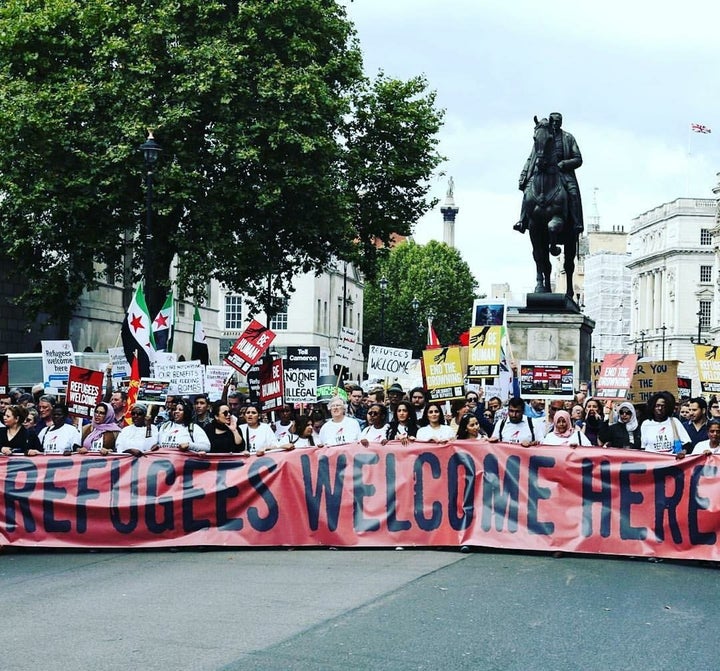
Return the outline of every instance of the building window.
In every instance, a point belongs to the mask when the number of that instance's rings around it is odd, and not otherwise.
[[[711,322],[711,311],[712,301],[701,300],[699,303],[699,310],[700,312],[699,321],[701,328],[707,329],[710,328]]]
[[[288,329],[288,321],[287,302],[283,307],[281,311],[278,312],[271,318],[269,328],[273,331],[279,331]]]
[[[242,329],[242,296],[239,295],[225,294],[225,330],[238,330]]]
[[[701,229],[700,234],[700,245],[712,245],[712,235],[710,229]]]
[[[712,266],[708,265],[700,265],[700,282],[705,283],[710,283],[712,280]]]

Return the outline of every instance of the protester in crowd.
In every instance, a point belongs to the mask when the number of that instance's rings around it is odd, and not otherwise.
[[[91,423],[83,427],[81,436],[82,440],[78,453],[83,454],[91,452],[106,455],[116,450],[115,445],[120,429],[116,421],[114,412],[110,404],[102,402],[96,405]]]
[[[0,416],[4,416],[4,411],[13,404],[10,394],[0,394]]]
[[[286,443],[287,436],[291,429],[295,418],[295,413],[291,404],[283,404],[278,411],[279,418],[275,425],[275,432],[276,442],[281,443]]]
[[[361,431],[358,422],[354,419],[346,417],[346,406],[342,399],[338,397],[333,397],[328,404],[328,409],[330,413],[330,420],[325,423],[320,431],[318,445],[324,447],[355,442],[359,440]]]
[[[682,458],[690,451],[691,443],[690,438],[680,420],[674,417],[675,403],[674,397],[670,392],[662,391],[650,396],[647,406],[650,417],[641,424],[641,446],[642,450],[671,454],[675,453],[678,458]],[[674,444],[678,440],[680,444],[680,452],[674,451]]]
[[[600,430],[598,438],[599,443],[605,447],[633,449],[641,449],[641,434],[640,427],[636,413],[635,407],[629,402],[623,402],[618,406],[617,413],[618,421],[613,423],[608,422],[604,422]]]
[[[391,415],[401,400],[402,401],[404,398],[404,391],[402,387],[399,383],[394,383],[387,389],[387,405],[389,408]]]
[[[35,427],[36,434],[39,435],[42,430],[53,425],[52,412],[53,408],[57,402],[55,397],[51,395],[43,395],[39,397],[37,405],[39,417]]]
[[[41,452],[41,447],[37,435],[23,425],[28,413],[27,409],[19,405],[11,405],[5,409],[2,417],[4,426],[0,427],[0,454],[7,456],[14,454],[22,454],[33,456]]]
[[[213,419],[208,398],[204,393],[199,395],[195,396],[193,404],[193,422],[204,429],[212,424]]]
[[[574,426],[570,414],[564,410],[559,410],[555,412],[552,426],[545,436],[539,443],[543,445],[564,446],[576,447],[579,446],[591,446],[590,442],[579,427]]]
[[[446,424],[441,404],[435,401],[431,401],[426,404],[423,420],[423,426],[418,429],[416,440],[424,442],[431,442],[443,444],[453,440],[455,436],[455,432],[450,426]]]
[[[488,436],[482,429],[479,421],[477,417],[474,413],[466,413],[460,420],[457,433],[456,440],[470,440],[486,442],[488,441]]]
[[[274,432],[269,424],[261,421],[261,407],[257,404],[250,403],[245,409],[245,419],[246,423],[241,427],[240,432],[244,441],[245,451],[250,454],[262,455],[267,451],[278,447],[277,440]]]
[[[69,415],[67,405],[60,403],[56,403],[52,408],[51,416],[52,420],[51,426],[43,428],[39,433],[38,438],[41,445],[41,450],[46,454],[62,454],[67,455],[71,454],[80,447],[81,439],[80,433],[76,427],[68,423]]]
[[[489,398],[487,402],[486,409],[492,413],[492,417],[491,420],[494,424],[496,420],[496,415],[502,408],[503,403],[501,398],[497,396],[492,396],[494,397]]]
[[[586,413],[584,407],[578,404],[574,404],[569,411],[571,420],[574,427],[584,430]]]
[[[409,391],[409,399],[415,413],[416,422],[420,422],[424,415],[424,411],[427,401],[427,396],[425,390],[421,387],[415,387]]]
[[[388,425],[386,419],[387,408],[382,404],[375,403],[368,408],[367,413],[368,426],[363,429],[360,436],[360,441],[363,446],[367,447],[369,443],[379,443],[383,445],[387,442]]]
[[[172,419],[163,423],[159,428],[157,449],[177,449],[183,452],[190,451],[203,454],[208,452],[210,448],[210,442],[206,433],[201,427],[192,422],[192,410],[189,403],[181,399],[174,404]]]
[[[599,400],[594,398],[588,398],[585,403],[584,433],[592,445],[599,445],[599,433],[603,422],[604,412]]]
[[[138,457],[151,450],[153,446],[157,444],[158,440],[158,429],[148,418],[148,411],[147,406],[143,403],[135,403],[131,409],[131,424],[123,428],[117,438],[115,446],[118,453],[126,453]]]
[[[708,422],[707,427],[708,439],[697,443],[694,447],[691,454],[694,455],[704,454],[705,455],[720,454],[720,419],[713,418]]]
[[[514,397],[509,400],[507,410],[507,416],[495,423],[493,433],[489,441],[494,442],[516,443],[526,447],[537,444],[539,438],[543,438],[544,428],[544,423],[539,419],[539,427],[535,425],[535,420],[524,415],[525,403],[521,397]]]
[[[29,431],[30,431],[37,436],[36,428],[39,416],[38,410],[32,406],[27,409],[27,416],[23,422],[23,426]]]
[[[720,402],[714,394],[710,399],[708,406],[708,413],[709,419],[720,419]]]
[[[457,399],[451,402],[451,415],[446,417],[448,424],[456,435],[461,418],[467,414],[472,412],[470,407],[465,399]]]
[[[308,448],[315,447],[314,431],[312,417],[307,415],[299,415],[295,421],[292,429],[287,435],[283,443],[279,443],[279,447],[283,449]]]
[[[235,453],[244,451],[244,444],[237,417],[232,414],[226,402],[222,400],[218,400],[213,403],[211,412],[212,420],[210,424],[204,428],[209,440],[211,453]]]
[[[402,445],[407,445],[407,443],[415,440],[418,429],[415,411],[415,407],[406,401],[401,401],[395,409],[395,413],[388,425],[388,429],[387,436],[388,440],[399,440]]]
[[[365,405],[368,407],[373,403],[385,403],[385,394],[382,388],[378,388],[371,390],[367,397]]]
[[[236,416],[240,420],[239,423],[243,423],[245,419],[240,417],[240,408],[244,406],[244,401],[241,394],[238,392],[234,391],[227,394],[227,399],[226,399],[228,407],[232,415]]]
[[[681,402],[678,412],[678,415],[681,421],[684,423],[688,421],[690,413],[690,400],[686,399]],[[706,413],[707,411],[707,402],[706,404]]]
[[[588,388],[587,383],[582,383],[578,389],[575,392],[573,403],[575,405],[585,406],[587,400],[588,394]]]
[[[128,400],[127,391],[122,390],[112,392],[109,402],[113,411],[116,424],[122,428],[125,424],[124,419],[127,412]]]
[[[531,417],[535,422],[536,426],[545,419],[545,399],[541,398],[537,398],[535,399],[531,399],[526,403],[524,412],[525,416]]]
[[[319,405],[313,409],[309,415],[313,429],[312,435],[314,444],[317,446],[320,442],[320,432],[327,420],[326,414],[322,405]]]
[[[693,447],[699,443],[708,440],[707,402],[701,397],[691,399],[688,403],[688,413],[686,421],[682,422],[690,438]]]
[[[19,396],[17,404],[29,409],[29,408],[34,407],[34,399],[32,395],[28,393],[24,393]]]
[[[466,391],[465,400],[471,413],[477,416],[481,405],[480,400],[480,392],[474,390]]]
[[[354,418],[361,423],[361,428],[364,427],[367,419],[367,407],[363,403],[364,396],[362,387],[358,385],[351,385],[348,397],[347,415]]]

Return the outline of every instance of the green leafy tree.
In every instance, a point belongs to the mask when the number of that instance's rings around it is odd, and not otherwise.
[[[423,78],[397,81],[380,74],[373,82],[363,76],[361,52],[344,8],[335,0],[8,0],[0,5],[0,224],[4,246],[17,273],[28,280],[22,302],[31,318],[41,310],[60,323],[68,318],[83,290],[95,287],[106,265],[116,269],[130,255],[136,280],[143,265],[144,169],[138,148],[150,127],[163,150],[154,172],[154,237],[150,244],[157,286],[148,296],[151,312],[160,308],[175,263],[179,291],[202,301],[209,278],[216,278],[273,314],[292,290],[292,276],[326,267],[335,257],[355,262],[371,276],[376,263],[375,239],[387,240],[393,231],[404,233],[428,207],[428,180],[440,161],[436,136],[442,116]]]
[[[433,326],[442,345],[458,344],[458,336],[469,328],[477,283],[468,266],[457,250],[437,241],[432,241],[424,245],[406,241],[391,249],[387,258],[379,262],[376,279],[365,286],[364,305],[364,344],[381,344],[414,350],[416,355],[425,348],[427,341],[427,317],[433,315]],[[384,294],[384,320],[382,319],[383,293],[379,284],[384,277],[388,281]],[[417,311],[412,305],[417,301]]]

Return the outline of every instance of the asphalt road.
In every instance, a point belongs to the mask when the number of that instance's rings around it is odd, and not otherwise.
[[[462,554],[453,550],[322,550],[100,551],[5,551],[0,556],[0,669],[16,671],[41,669],[246,670],[461,670],[626,669],[714,671],[720,667],[715,631],[720,616],[717,569],[713,565],[572,556],[561,557],[493,551]]]

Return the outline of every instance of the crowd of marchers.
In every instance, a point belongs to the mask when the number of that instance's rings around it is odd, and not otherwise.
[[[668,454],[679,460],[689,454],[720,454],[720,405],[717,399],[694,398],[679,403],[669,391],[654,393],[645,404],[601,400],[587,396],[586,388],[577,389],[573,400],[511,398],[504,402],[496,396],[485,399],[482,388],[470,389],[463,398],[444,403],[432,400],[427,390],[417,387],[406,391],[398,384],[366,390],[350,383],[344,389],[347,401],[338,395],[323,403],[296,405],[286,404],[268,413],[242,393],[227,390],[221,399],[211,403],[204,394],[191,397],[168,396],[163,405],[138,403],[129,408],[126,391],[107,389],[104,400],[96,405],[91,419],[82,423],[69,416],[67,406],[37,386],[32,393],[17,388],[0,397],[3,425],[0,429],[0,452],[3,456],[50,454],[95,454],[124,453],[138,457],[155,450],[172,449],[200,454],[229,453],[253,455],[304,448],[320,448],[345,444],[382,445],[394,440],[406,445],[415,441],[440,446],[452,441],[497,442],[533,446],[597,447],[641,450]]]

